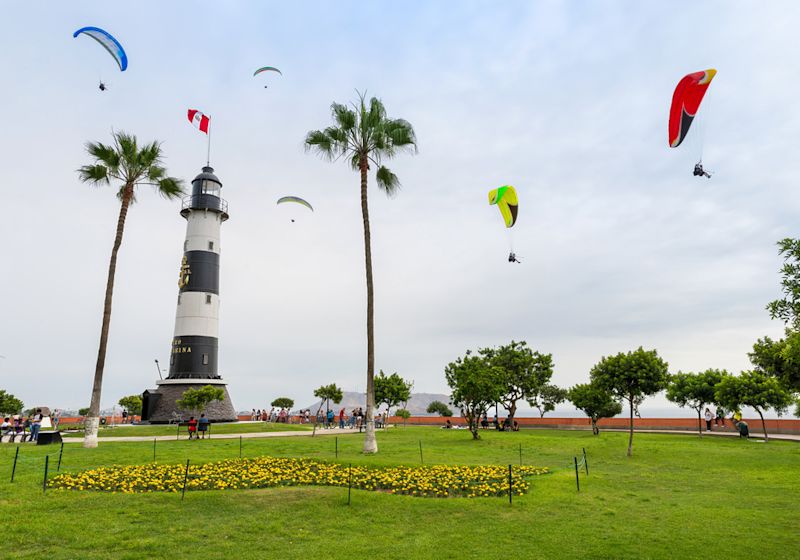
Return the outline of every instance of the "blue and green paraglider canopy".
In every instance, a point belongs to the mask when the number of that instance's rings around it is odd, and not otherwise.
[[[117,63],[121,71],[126,71],[128,64],[127,56],[122,46],[119,41],[106,31],[97,27],[84,27],[74,32],[73,37],[76,38],[82,34],[92,38],[105,48]]]

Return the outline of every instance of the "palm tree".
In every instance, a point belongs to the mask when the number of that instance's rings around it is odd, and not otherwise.
[[[378,449],[375,437],[374,414],[375,395],[374,390],[374,320],[373,281],[367,189],[368,181],[367,173],[372,163],[377,167],[376,180],[378,187],[391,197],[398,191],[400,184],[397,176],[382,164],[382,159],[390,159],[400,150],[416,152],[416,139],[412,125],[403,119],[389,119],[381,101],[373,97],[366,106],[365,94],[359,94],[359,100],[349,107],[335,102],[330,106],[334,125],[321,130],[310,131],[305,138],[305,147],[332,161],[341,158],[349,162],[352,169],[360,172],[360,190],[364,237],[367,292],[367,352],[366,433],[363,451],[367,453],[376,453]]]
[[[113,132],[113,145],[90,142],[86,144],[86,150],[93,159],[95,163],[81,167],[78,171],[81,181],[95,185],[109,185],[112,180],[121,183],[117,194],[121,204],[109,266],[105,296],[100,341],[89,410],[85,423],[84,447],[96,447],[102,384],[111,314],[114,281],[118,251],[121,245],[127,213],[130,205],[136,201],[136,186],[143,184],[153,185],[158,193],[168,199],[174,199],[183,193],[182,180],[166,176],[166,171],[162,164],[161,144],[155,142],[139,147],[136,138],[123,132]]]

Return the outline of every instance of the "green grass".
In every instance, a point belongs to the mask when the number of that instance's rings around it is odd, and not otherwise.
[[[15,445],[0,446],[0,517],[27,519],[20,530],[7,531],[0,543],[0,558],[99,559],[113,556],[120,559],[163,558],[325,558],[437,559],[536,558],[800,558],[796,535],[800,522],[800,444],[774,441],[767,444],[737,439],[637,433],[632,459],[625,456],[627,434],[537,430],[508,433],[485,432],[481,441],[471,442],[468,432],[421,428],[396,428],[379,434],[380,454],[363,457],[359,434],[338,436],[339,462],[374,465],[420,464],[420,440],[425,464],[518,464],[521,444],[524,464],[551,467],[555,473],[533,479],[531,492],[509,504],[506,499],[425,499],[354,490],[350,507],[346,505],[347,489],[326,487],[282,488],[246,491],[188,492],[184,501],[177,494],[110,494],[50,490],[42,497],[42,469],[45,452],[56,462],[59,447],[22,446],[16,482],[8,483]],[[77,471],[99,465],[144,463],[153,460],[153,443],[108,442],[91,451],[71,443],[65,446],[62,470]],[[334,461],[336,438],[298,438],[243,439],[243,455],[297,456]],[[170,463],[203,462],[239,456],[239,440],[157,442],[157,461]],[[590,475],[581,474],[581,493],[576,492],[574,469],[566,468],[585,446],[589,459]],[[92,519],[92,528],[86,527],[86,515]]]
[[[251,423],[225,423],[213,424],[211,428],[212,435],[217,434],[296,431],[310,431],[313,427],[309,425],[283,424],[259,422]],[[178,428],[174,425],[118,425],[114,427],[101,427],[98,437],[157,436],[175,436]],[[82,432],[62,434],[65,437],[84,437]],[[188,433],[186,425],[181,425],[180,430],[181,436],[186,437]]]

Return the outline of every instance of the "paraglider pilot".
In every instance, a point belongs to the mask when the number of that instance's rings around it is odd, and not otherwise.
[[[703,169],[702,162],[698,162],[695,166],[694,168],[693,175],[696,176],[704,176],[708,178],[711,178],[711,174],[709,173]]]
[[[511,252],[509,255],[508,260],[509,262],[513,262],[520,263],[520,261],[517,257],[514,252]]]
[[[107,87],[105,83],[101,81],[99,84],[99,89],[102,91],[106,91]]]

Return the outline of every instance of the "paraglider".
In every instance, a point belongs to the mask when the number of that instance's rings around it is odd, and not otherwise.
[[[282,72],[277,68],[269,66],[265,66],[258,69],[254,72],[253,77],[254,77],[264,72],[271,71],[271,72],[275,72],[281,75],[282,77]],[[265,85],[264,88],[268,88],[268,85]]]
[[[127,56],[122,46],[116,38],[104,30],[96,27],[84,27],[73,32],[73,38],[77,38],[80,35],[85,35],[92,38],[102,46],[111,55],[121,71],[126,71],[128,64]],[[100,91],[106,91],[108,86],[101,79],[98,86]]]
[[[699,109],[701,103],[711,82],[716,74],[716,69],[707,69],[707,70],[690,73],[680,80],[674,91],[669,115],[668,136],[669,146],[673,148],[679,147],[686,137]],[[710,174],[702,168],[702,158],[695,166],[693,176],[704,176],[710,178]]]
[[[298,204],[307,208],[313,212],[314,211],[312,205],[305,200],[299,197],[293,196],[285,196],[278,199],[276,204],[279,205],[286,203],[293,203]],[[294,223],[296,219],[291,219],[291,222]]]
[[[493,190],[489,192],[488,196],[490,205],[496,205],[499,209],[507,229],[512,228],[516,223],[518,212],[518,200],[516,191],[514,187],[509,185],[505,185]],[[508,262],[520,262],[519,258],[514,254],[513,247],[508,258]]]

